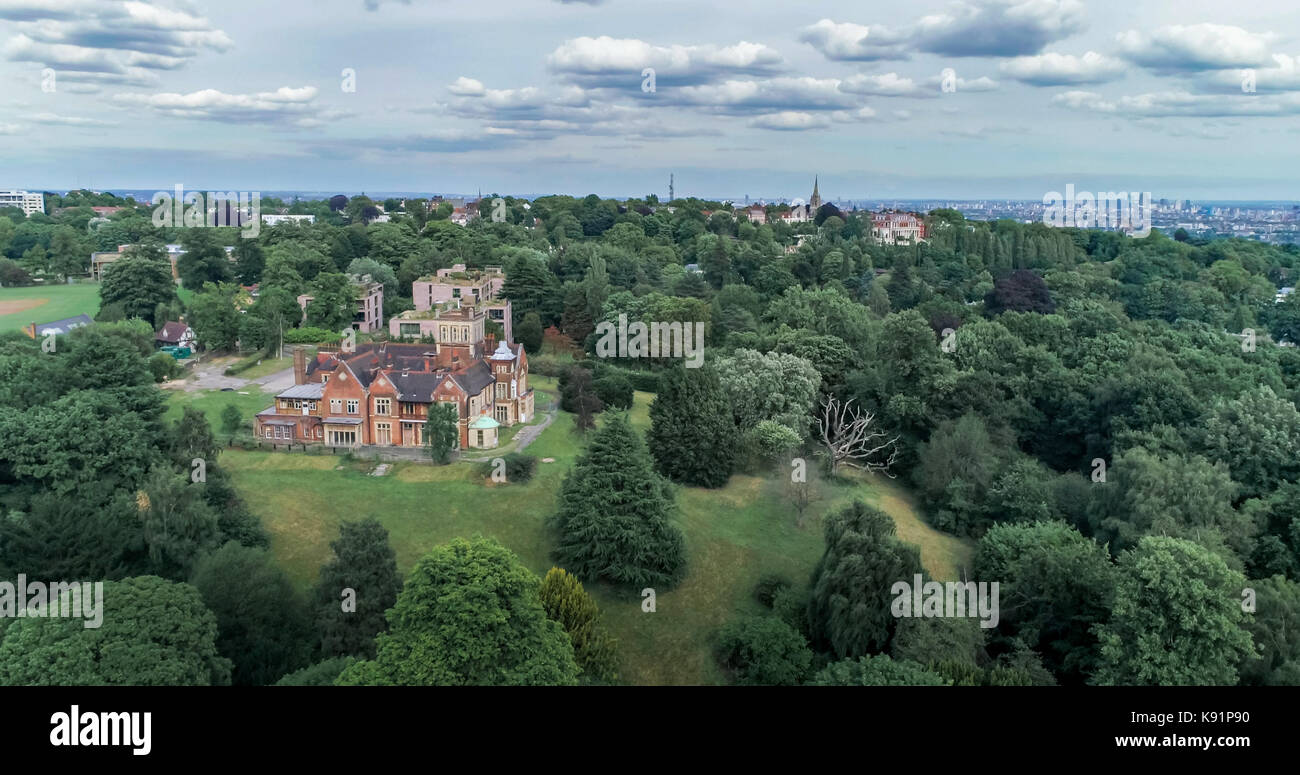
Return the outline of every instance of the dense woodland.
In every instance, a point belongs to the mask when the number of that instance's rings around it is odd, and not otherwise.
[[[106,579],[109,611],[167,606],[169,616],[106,617],[102,630],[84,630],[76,619],[0,619],[0,683],[560,683],[617,681],[616,655],[582,583],[627,589],[672,585],[692,559],[672,521],[678,487],[720,487],[737,471],[786,477],[794,460],[807,461],[810,485],[791,495],[790,515],[802,523],[809,487],[832,488],[848,472],[829,454],[818,425],[827,401],[852,402],[891,443],[888,471],[915,491],[932,526],[978,542],[969,579],[1001,582],[999,626],[984,631],[974,619],[892,617],[890,584],[923,572],[917,549],[897,539],[890,517],[860,503],[824,516],[825,554],[808,579],[767,578],[756,592],[769,614],[737,618],[717,634],[718,657],[737,684],[1300,684],[1300,351],[1300,297],[1274,298],[1297,278],[1297,247],[1152,233],[1148,238],[1010,222],[969,222],[953,210],[928,213],[926,244],[882,247],[869,238],[871,220],[824,205],[814,223],[753,225],[719,202],[506,197],[506,222],[451,223],[449,205],[339,197],[319,202],[262,201],[262,211],[316,214],[315,225],[280,225],[243,240],[233,228],[154,229],[147,206],[79,191],[47,198],[47,216],[0,210],[0,285],[58,281],[86,274],[90,252],[138,245],[105,273],[99,324],[61,339],[54,354],[19,333],[0,337],[0,578]],[[494,540],[457,541],[433,551],[402,579],[382,527],[360,521],[346,527],[311,599],[299,600],[267,550],[267,535],[227,482],[206,417],[191,411],[169,428],[150,364],[152,329],[183,313],[207,348],[250,352],[286,341],[320,342],[352,319],[349,274],[367,273],[385,285],[385,315],[409,309],[412,280],[455,263],[505,266],[517,337],[529,351],[535,373],[560,377],[564,408],[587,430],[587,450],[566,480],[551,524],[557,570],[543,582]],[[623,314],[631,320],[701,322],[707,326],[705,368],[687,370],[675,359],[596,359],[595,325]],[[623,417],[635,388],[657,394],[645,439]],[[192,298],[178,298],[162,246],[183,244],[179,273]],[[571,354],[541,353],[543,331],[552,327],[573,345]],[[357,588],[361,614],[338,615],[338,588]],[[127,205],[107,219],[96,219],[90,205]],[[206,482],[192,481],[193,460],[206,460]],[[295,296],[314,294],[303,322]],[[256,282],[256,302],[241,297]]]

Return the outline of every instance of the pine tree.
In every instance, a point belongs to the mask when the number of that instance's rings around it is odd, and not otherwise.
[[[344,522],[340,528],[340,537],[330,544],[335,556],[321,568],[319,580],[313,591],[313,605],[321,655],[325,658],[352,654],[372,659],[375,652],[375,635],[386,630],[385,612],[395,604],[402,582],[387,530],[372,517],[358,522]],[[345,596],[345,590],[352,590],[350,596]]]
[[[589,581],[598,579],[640,590],[644,586],[668,586],[678,579],[685,565],[684,538],[671,519],[676,507],[670,485],[653,471],[653,463],[642,441],[623,413],[608,416],[602,427],[592,435],[586,453],[578,459],[561,487],[559,511],[550,519],[556,535],[555,559],[570,572]]]
[[[658,394],[649,411],[652,424],[646,439],[660,473],[681,484],[718,488],[726,484],[733,469],[737,438],[731,410],[716,373],[710,368],[689,369],[679,366],[663,373]]]
[[[617,680],[617,659],[616,642],[601,624],[601,614],[595,601],[577,578],[561,568],[553,567],[543,579],[540,590],[541,601],[549,618],[561,624],[570,638],[578,665],[585,675],[595,680],[610,682]]]

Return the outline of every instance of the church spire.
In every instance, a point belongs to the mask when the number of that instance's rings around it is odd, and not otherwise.
[[[814,189],[810,201],[809,206],[811,210],[815,211],[820,208],[822,201],[819,192],[819,183],[818,176],[815,176]]]

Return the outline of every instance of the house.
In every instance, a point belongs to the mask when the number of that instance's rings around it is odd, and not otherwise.
[[[262,214],[261,217],[262,224],[271,227],[286,223],[297,225],[305,224],[313,224],[315,221],[315,215]]]
[[[43,338],[51,334],[58,335],[65,335],[75,328],[92,325],[94,321],[86,313],[73,317],[40,324],[34,322],[22,329],[32,339]]]
[[[1288,286],[1279,289],[1275,294],[1275,303],[1281,303],[1295,291],[1294,287]]]
[[[471,307],[462,307],[441,319],[434,344],[363,343],[352,352],[321,352],[309,361],[301,347],[294,351],[295,385],[275,396],[275,404],[255,416],[255,434],[266,440],[348,447],[370,446],[418,448],[425,443],[424,429],[434,403],[450,404],[456,408],[460,448],[494,448],[499,442],[499,428],[529,422],[534,416],[534,393],[528,385],[528,361],[523,346],[484,333],[485,314]]]
[[[193,329],[182,322],[172,321],[167,321],[155,336],[155,345],[159,347],[168,346],[184,347],[194,350],[196,341]]]
[[[871,230],[872,237],[881,244],[919,243],[925,241],[926,229],[923,217],[916,213],[892,211],[871,214],[872,225]]]
[[[351,279],[356,290],[357,309],[351,324],[352,328],[364,333],[371,333],[382,329],[383,313],[383,284],[374,281],[370,275],[353,275]],[[297,301],[303,312],[304,321],[308,306],[314,297],[308,294],[297,296]]]

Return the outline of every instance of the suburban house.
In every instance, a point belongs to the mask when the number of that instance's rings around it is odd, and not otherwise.
[[[922,217],[916,213],[887,211],[871,214],[872,225],[871,232],[873,238],[883,244],[919,243],[924,241],[926,236],[925,223]]]
[[[356,289],[357,309],[351,322],[351,327],[363,333],[369,333],[381,330],[383,317],[383,284],[372,280],[371,275],[353,276],[352,281]],[[308,294],[297,296],[297,302],[302,309],[305,320],[307,308],[314,297]]]
[[[155,336],[155,345],[159,347],[168,346],[185,347],[191,350],[196,349],[195,342],[195,334],[192,328],[182,322],[172,321],[167,321]]]
[[[485,333],[486,313],[471,306],[462,306],[440,317],[433,344],[360,343],[353,352],[323,352],[308,360],[301,348],[294,351],[295,385],[276,396],[275,405],[255,415],[255,434],[266,440],[354,447],[363,445],[413,447],[424,445],[424,427],[434,403],[449,403],[457,409],[460,448],[495,448],[500,427],[529,422],[534,416],[534,393],[528,385],[528,361],[523,347]]]
[[[28,326],[23,327],[23,331],[32,339],[43,338],[52,333],[56,335],[66,335],[73,329],[93,324],[93,320],[86,314],[82,314],[75,317],[39,324],[33,322]]]

